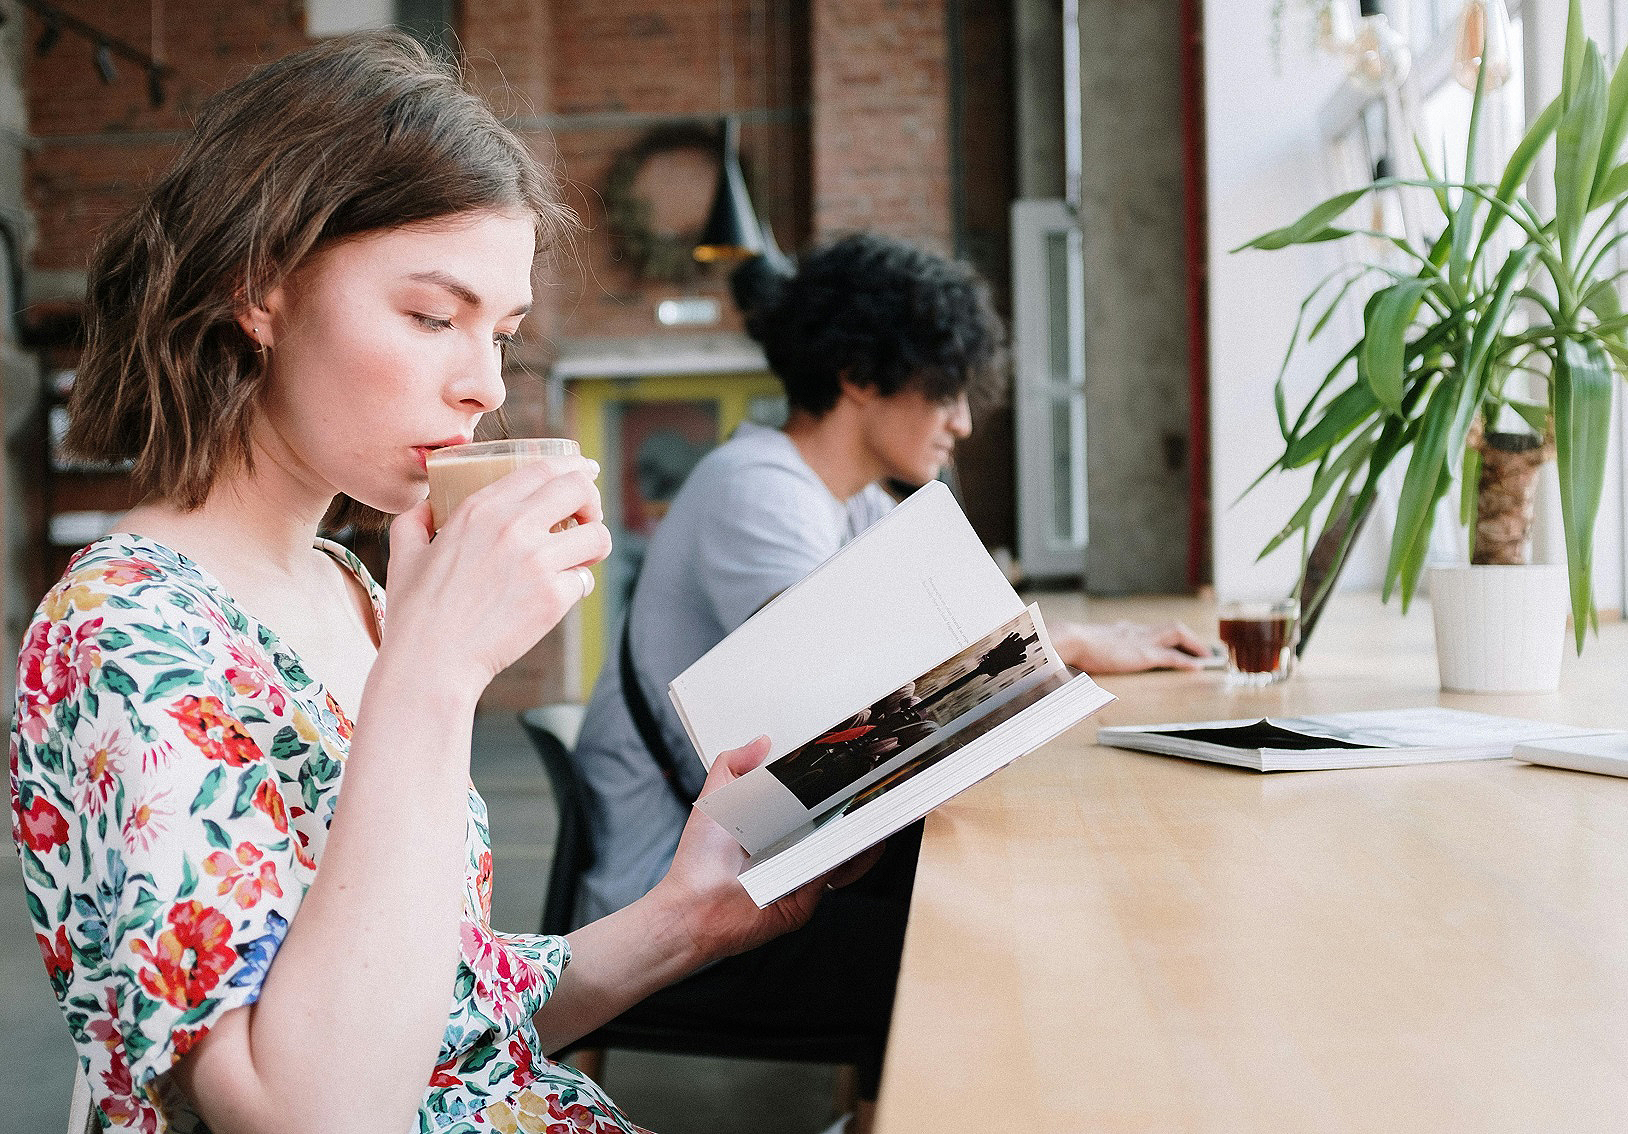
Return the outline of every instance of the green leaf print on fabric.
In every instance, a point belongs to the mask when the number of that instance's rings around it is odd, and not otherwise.
[[[133,679],[121,668],[112,662],[104,662],[99,672],[99,681],[103,687],[121,696],[129,697],[135,693],[137,687]]]
[[[177,689],[203,685],[202,676],[199,670],[191,667],[181,667],[164,672],[150,679],[143,700],[148,703],[159,701]]]
[[[162,1074],[228,1010],[253,1002],[317,869],[342,783],[353,723],[274,632],[240,610],[215,580],[187,558],[150,541],[119,532],[79,552],[30,625],[13,722],[16,822],[32,841],[21,846],[27,905],[99,1113],[117,1130],[184,1134],[201,1128],[192,1115],[161,1113]],[[569,951],[564,939],[493,934],[482,900],[491,886],[491,855],[482,802],[471,787],[465,851],[465,919],[453,982],[463,992],[449,1007],[440,1066],[426,1085],[417,1126],[434,1134],[493,1129],[487,1109],[505,1106],[526,1089],[544,1099],[591,1099],[595,1115],[616,1112],[572,1071],[546,1060],[530,1017],[555,987]],[[384,596],[353,556],[334,545],[320,544],[366,588],[382,627]],[[66,635],[89,646],[73,657],[52,649]],[[619,1118],[594,1130],[635,1130]]]
[[[248,813],[253,806],[255,792],[266,779],[267,773],[265,764],[252,764],[240,775],[234,801],[230,813],[231,818],[240,818]]]
[[[190,813],[195,815],[210,806],[218,796],[226,778],[226,768],[218,764],[204,778],[191,804]]]
[[[296,729],[290,725],[285,725],[274,735],[270,756],[273,760],[282,761],[303,754],[311,746],[301,739]]]

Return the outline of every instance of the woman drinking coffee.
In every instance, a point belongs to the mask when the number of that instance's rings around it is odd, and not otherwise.
[[[129,462],[145,500],[76,557],[36,612],[21,654],[13,735],[14,819],[35,928],[104,1129],[257,1132],[636,1129],[592,1082],[546,1055],[684,973],[804,922],[828,878],[760,912],[734,879],[744,859],[733,839],[697,813],[663,882],[640,901],[565,938],[499,935],[488,923],[492,885],[484,806],[469,782],[471,724],[479,693],[584,595],[586,568],[609,550],[591,462],[573,455],[534,462],[468,497],[434,534],[425,490],[428,454],[466,440],[503,399],[502,356],[531,305],[534,254],[571,222],[549,177],[485,104],[410,39],[387,32],[334,40],[264,67],[204,106],[189,144],[140,205],[103,236],[89,273],[88,341],[74,387],[69,447],[88,460]],[[347,550],[317,535],[336,504],[346,517],[391,513],[388,593]],[[762,740],[720,759],[709,787],[749,769],[767,750]]]

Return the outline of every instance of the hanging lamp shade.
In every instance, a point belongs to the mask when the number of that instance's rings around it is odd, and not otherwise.
[[[721,119],[718,176],[714,198],[709,215],[693,254],[696,260],[705,263],[736,263],[761,253],[764,247],[762,232],[747,191],[739,159],[739,122],[732,116]]]
[[[768,265],[783,275],[789,276],[795,272],[795,262],[779,248],[771,223],[765,219],[761,223],[761,231],[763,239],[763,247],[760,254]]]
[[[1510,20],[1504,0],[1466,0],[1459,19],[1453,73],[1458,83],[1471,92],[1475,91],[1479,76],[1485,92],[1495,91],[1504,85],[1512,71],[1510,48]]]
[[[748,315],[760,305],[773,299],[785,281],[795,275],[796,263],[778,247],[770,222],[764,220],[761,225],[764,247],[761,252],[742,261],[730,272],[729,283],[733,299],[743,315]]]

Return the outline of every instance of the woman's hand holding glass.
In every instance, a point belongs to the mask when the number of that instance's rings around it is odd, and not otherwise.
[[[427,500],[399,516],[390,528],[389,617],[385,636],[434,645],[442,677],[477,694],[496,674],[520,657],[592,589],[588,566],[604,559],[612,545],[594,480],[599,466],[589,459],[574,456],[545,458],[521,468],[468,496],[436,534]]]

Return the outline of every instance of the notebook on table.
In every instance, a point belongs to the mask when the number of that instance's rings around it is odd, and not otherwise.
[[[1599,732],[1593,729],[1432,706],[1328,713],[1296,717],[1256,718],[1135,726],[1111,726],[1098,729],[1099,744],[1226,764],[1267,772],[1364,768],[1509,757],[1517,744],[1549,742]]]

